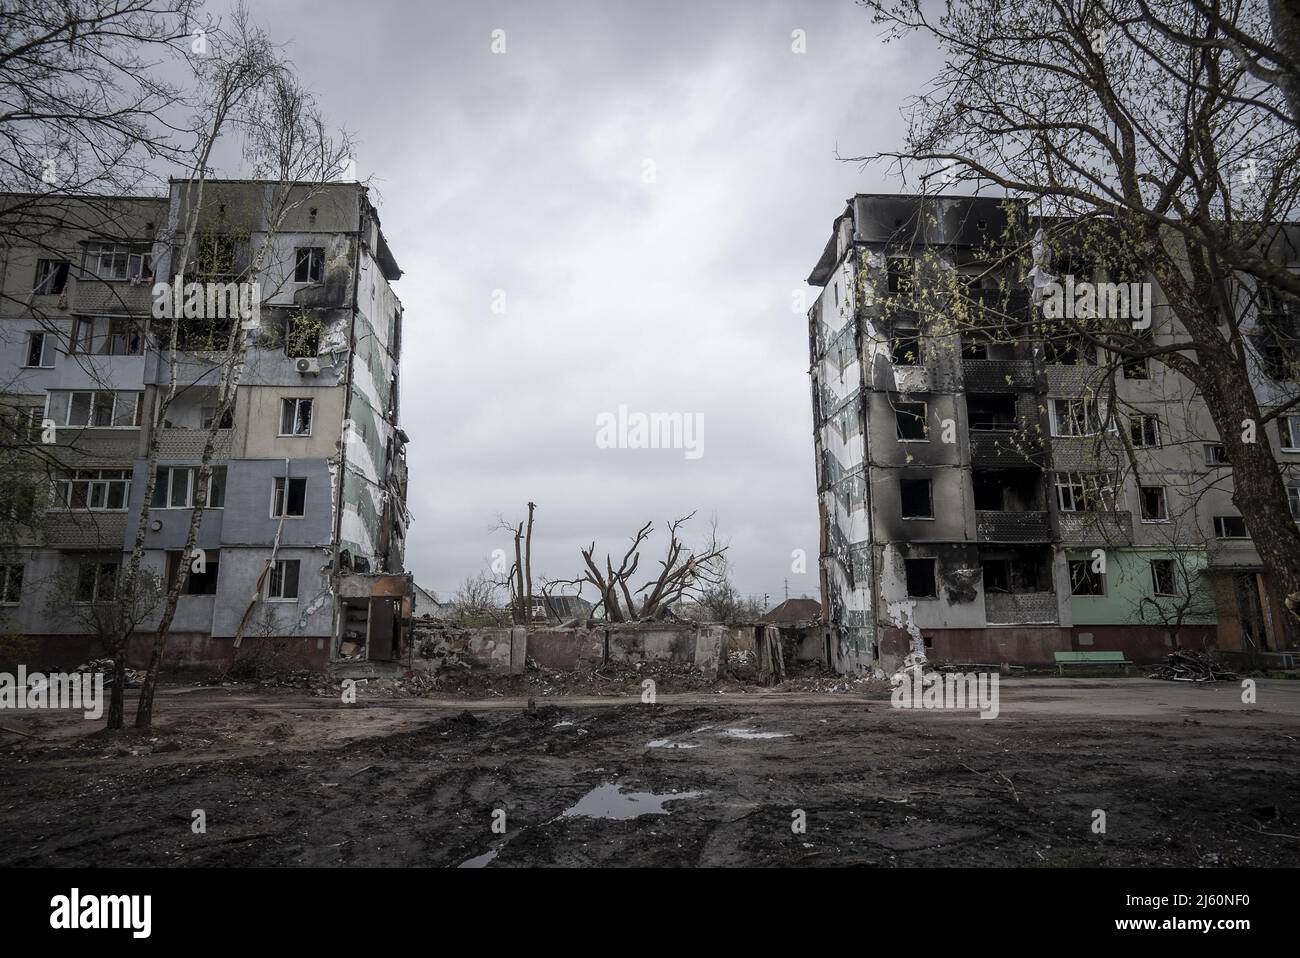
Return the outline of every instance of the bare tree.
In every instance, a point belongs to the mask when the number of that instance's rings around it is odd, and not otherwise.
[[[124,691],[126,683],[126,652],[131,636],[156,614],[163,600],[165,590],[162,578],[149,569],[120,570],[116,564],[95,562],[93,556],[80,563],[76,572],[55,576],[48,591],[48,614],[55,619],[69,619],[81,630],[97,637],[107,654],[114,662],[112,687],[106,727],[119,730],[124,724]]]
[[[228,124],[243,132],[247,160],[268,182],[261,194],[261,204],[247,219],[262,239],[241,278],[254,284],[272,264],[274,241],[289,215],[313,199],[341,174],[353,149],[348,134],[331,135],[312,98],[294,79],[288,65],[277,57],[263,31],[255,29],[239,9],[233,54],[203,73],[211,93],[194,165],[181,196],[186,221],[174,247],[171,274],[174,285],[183,286],[201,222],[211,213],[203,201],[209,155]],[[137,728],[147,728],[152,720],[153,698],[172,621],[196,551],[221,420],[233,409],[251,336],[246,324],[230,317],[216,330],[221,353],[211,362],[217,370],[216,411],[207,425],[183,556],[169,587],[134,720]],[[130,564],[138,568],[147,537],[149,505],[157,479],[162,423],[178,392],[182,316],[172,315],[169,326],[169,382],[158,406],[148,452],[148,476]],[[277,556],[273,548],[256,583],[257,595]]]
[[[499,625],[502,615],[499,599],[500,587],[487,573],[482,572],[474,576],[467,577],[454,594],[451,601],[456,621],[461,625],[470,626]]]
[[[702,590],[718,585],[722,572],[721,563],[728,546],[719,543],[714,523],[708,543],[698,549],[689,549],[680,536],[682,527],[694,516],[694,512],[668,523],[669,541],[657,576],[632,590],[633,577],[640,563],[640,548],[653,533],[653,522],[648,522],[636,532],[617,569],[606,554],[603,572],[595,556],[595,542],[581,552],[586,569],[577,577],[566,580],[552,580],[551,586],[572,585],[588,582],[595,586],[600,597],[597,608],[603,607],[607,621],[619,622],[662,618],[673,604],[681,599],[698,597]]]

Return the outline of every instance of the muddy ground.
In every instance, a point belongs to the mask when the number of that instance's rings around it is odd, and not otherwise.
[[[865,866],[1294,865],[1300,862],[1300,681],[1259,681],[1257,703],[1243,706],[1239,685],[1196,687],[1144,679],[1004,679],[1000,715],[892,710],[884,691],[765,691],[729,686],[661,695],[653,706],[632,695],[549,698],[441,698],[364,695],[354,707],[301,690],[181,686],[162,689],[153,733],[107,735],[95,724],[61,713],[3,712],[0,720],[0,865],[491,865],[759,865]],[[677,798],[616,800],[618,790]],[[191,829],[195,809],[206,814],[206,834]],[[1097,809],[1105,811],[1105,834],[1092,831]],[[798,809],[806,815],[806,833],[791,829]],[[636,818],[592,817],[629,810]],[[492,831],[502,809],[506,834]]]

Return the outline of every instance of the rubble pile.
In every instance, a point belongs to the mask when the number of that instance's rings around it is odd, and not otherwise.
[[[1165,680],[1202,683],[1216,681],[1234,681],[1238,678],[1236,674],[1224,669],[1206,652],[1184,649],[1179,649],[1170,654],[1165,663],[1150,674],[1151,678]]]
[[[75,671],[82,674],[104,674],[104,686],[111,686],[115,680],[114,667],[114,659],[106,657],[89,661],[79,666]],[[125,671],[126,687],[131,688],[139,687],[144,677],[144,673],[128,667]]]

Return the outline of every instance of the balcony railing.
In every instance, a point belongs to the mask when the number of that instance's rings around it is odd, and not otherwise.
[[[135,283],[127,281],[108,282],[94,279],[78,278],[71,285],[70,308],[73,313],[100,315],[150,315],[152,310],[152,278]]]
[[[1068,544],[1085,545],[1131,545],[1133,534],[1132,513],[1128,511],[1108,512],[1060,512],[1061,541]]]
[[[1034,437],[1019,431],[1009,430],[971,430],[968,435],[972,463],[974,467],[995,468],[1043,468],[1045,461],[1045,452],[1040,442]]]
[[[1013,593],[985,592],[985,618],[988,625],[1053,624],[1058,621],[1058,606],[1056,592]]]
[[[964,384],[968,392],[1004,392],[1009,389],[1031,389],[1035,387],[1035,375],[1032,360],[1001,360],[965,359],[962,363]]]
[[[181,459],[198,458],[202,455],[207,436],[207,430],[169,427],[163,427],[159,439],[159,457],[163,459]],[[214,459],[224,459],[229,457],[233,442],[233,430],[226,428],[217,430],[214,445]]]
[[[1027,511],[1023,512],[979,510],[976,514],[976,529],[977,541],[984,543],[1046,543],[1051,541],[1049,513],[1042,511]]]

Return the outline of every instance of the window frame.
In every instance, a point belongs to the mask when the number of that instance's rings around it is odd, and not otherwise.
[[[1163,485],[1140,485],[1138,489],[1139,495],[1139,516],[1140,522],[1148,524],[1158,524],[1170,522],[1167,491]],[[1150,490],[1156,490],[1159,494],[1160,515],[1153,517],[1146,516],[1146,502],[1145,493]]]
[[[314,427],[315,418],[314,413],[314,397],[281,397],[281,405],[278,426],[280,438],[311,438]],[[307,428],[305,432],[294,431],[289,433],[283,431],[286,420],[285,414],[287,409],[286,404],[293,404],[292,423],[295,429],[301,419],[300,411],[304,402],[310,410],[308,415]]]
[[[26,566],[22,563],[0,563],[0,606],[9,607],[15,607],[21,604],[23,580]],[[13,590],[16,577],[16,588],[13,599],[9,597],[12,588]],[[13,571],[17,569],[17,576],[12,575]]]
[[[1300,453],[1300,414],[1286,414],[1278,417],[1278,428],[1281,451]]]
[[[1048,405],[1052,438],[1086,438],[1100,435],[1106,428],[1097,399],[1084,397],[1053,397]],[[1066,404],[1067,415],[1063,421],[1057,409],[1060,403]],[[1072,426],[1077,425],[1080,430],[1092,430],[1063,432],[1062,427],[1067,423]],[[1077,418],[1071,410],[1076,403],[1079,407],[1080,414]],[[1088,418],[1091,410],[1092,419]]]
[[[307,285],[323,283],[324,279],[324,270],[325,248],[316,246],[295,247],[294,283]],[[299,273],[305,262],[307,279],[298,279]],[[312,278],[314,272],[317,278]],[[307,254],[305,258],[303,254]]]
[[[899,479],[899,490],[900,518],[905,521],[934,521],[934,507],[933,480],[929,477],[917,479]],[[908,515],[904,513],[904,486],[925,483],[927,490],[927,499],[928,513],[923,515]]]
[[[33,295],[51,296],[62,295],[66,292],[68,279],[71,271],[71,262],[65,259],[38,258],[32,290]],[[57,285],[57,289],[41,287],[53,287]]]
[[[1072,598],[1105,598],[1108,592],[1106,573],[1092,571],[1093,559],[1067,559],[1067,571],[1070,581]],[[1077,592],[1080,584],[1093,582],[1097,583],[1099,591]],[[1083,581],[1076,577],[1075,568],[1080,566],[1083,568],[1085,575]]]
[[[1158,597],[1178,598],[1184,595],[1180,588],[1178,570],[1175,560],[1170,558],[1160,558],[1149,560],[1152,595]],[[1167,564],[1173,591],[1164,592],[1160,591],[1160,584],[1157,574],[1157,566]]]
[[[53,486],[50,507],[52,511],[126,512],[129,508],[132,479],[132,470],[128,468],[102,468],[98,469],[78,469],[68,470],[51,481]],[[122,505],[113,507],[108,505],[113,487],[121,485]],[[84,504],[74,504],[74,486],[85,484]],[[101,493],[99,500],[102,505],[94,505],[97,488]],[[105,472],[118,475],[104,476]]]
[[[163,505],[152,501],[149,507],[150,511],[161,510],[189,510],[195,508],[195,494],[197,487],[197,479],[201,466],[171,465],[157,467],[154,494],[155,501],[159,496],[159,490],[162,490]],[[228,476],[227,465],[210,465],[205,511],[213,509],[223,509],[226,484]],[[179,472],[188,472],[185,505],[173,505],[173,476]],[[212,504],[213,488],[219,488],[221,492],[221,505]],[[166,471],[166,482],[162,480]],[[219,472],[221,483],[217,482]]]
[[[930,443],[928,420],[928,401],[910,401],[896,400],[891,403],[895,413],[896,439],[898,443]],[[905,438],[902,433],[901,416],[906,416],[919,421],[922,435],[918,438]],[[921,414],[906,411],[901,407],[919,407]]]
[[[58,335],[45,330],[27,330],[25,338],[25,344],[22,368],[27,369],[55,369],[55,356],[57,352]],[[37,364],[31,364],[31,358],[33,342],[38,336],[42,342]]]
[[[1135,448],[1158,449],[1163,447],[1161,423],[1158,415],[1141,413],[1129,416],[1129,434],[1130,444]],[[1150,443],[1146,442],[1146,423],[1152,424],[1152,431],[1155,441]]]
[[[270,518],[275,519],[284,518],[288,519],[305,518],[307,504],[306,499],[307,481],[309,477],[301,476],[278,476],[272,478],[272,490],[270,510]],[[295,481],[302,484],[302,511],[299,515],[287,512],[290,498],[291,486]],[[283,513],[277,511],[277,504],[283,509]]]
[[[121,567],[121,561],[104,561],[96,559],[85,559],[78,562],[76,591],[72,600],[74,604],[83,605],[94,605],[114,601],[116,597],[116,589]],[[90,599],[81,598],[81,589],[84,577],[84,571],[87,566],[94,566],[94,575]],[[106,568],[114,569],[111,594],[104,596],[100,594]]]
[[[1244,517],[1237,515],[1215,515],[1213,518],[1213,525],[1216,539],[1223,540],[1233,540],[1238,541],[1251,539],[1249,533],[1244,521]],[[1242,535],[1227,535],[1222,533],[1226,527],[1223,520],[1235,520],[1240,522],[1242,526]]]
[[[55,428],[96,429],[139,429],[143,392],[138,390],[60,390],[47,390],[44,419],[54,419],[51,408],[57,396],[68,396],[67,403],[62,422],[55,420]],[[117,425],[119,397],[134,396],[134,410],[131,424]],[[90,396],[87,423],[73,423],[71,419],[74,406],[74,400],[77,395]],[[112,405],[110,409],[108,426],[95,423],[96,410],[101,408],[101,396],[112,396]]]
[[[283,559],[277,558],[273,563],[267,578],[264,600],[268,602],[285,603],[298,603],[301,591],[301,559]],[[290,596],[279,595],[273,594],[273,589],[278,582],[282,594],[286,580],[283,569],[290,564],[294,566],[293,590],[294,594]]]

